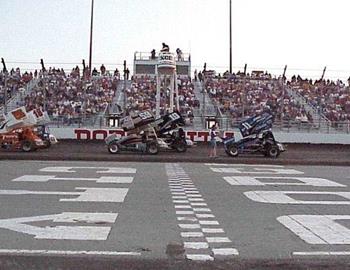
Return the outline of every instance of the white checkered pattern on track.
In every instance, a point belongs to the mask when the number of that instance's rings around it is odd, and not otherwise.
[[[181,230],[181,236],[183,239],[186,257],[191,260],[204,261],[213,260],[219,258],[224,258],[230,256],[238,255],[238,251],[232,247],[232,242],[225,234],[215,216],[194,184],[187,174],[179,164],[167,164],[166,169],[168,177],[169,185],[178,221],[178,225]]]

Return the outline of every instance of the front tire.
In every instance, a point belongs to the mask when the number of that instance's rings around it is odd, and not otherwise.
[[[28,152],[33,151],[34,147],[33,143],[29,141],[24,141],[22,144],[21,148],[23,152]]]
[[[147,148],[146,150],[148,154],[154,155],[158,154],[159,150],[158,145],[156,142],[151,142],[147,144]]]
[[[108,145],[108,149],[109,153],[114,154],[116,154],[120,152],[120,148],[118,144],[115,142],[113,142]]]
[[[278,147],[279,146],[274,145],[270,145],[267,149],[266,155],[271,158],[276,158],[280,155],[280,151]]]
[[[239,153],[238,149],[236,145],[232,144],[231,146],[230,144],[227,148],[227,151],[226,151],[229,156],[236,157],[240,154]]]
[[[185,142],[181,142],[181,141],[175,144],[175,148],[177,152],[182,153],[187,151],[187,144]]]

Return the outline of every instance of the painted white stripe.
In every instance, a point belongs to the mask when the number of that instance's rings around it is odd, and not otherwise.
[[[217,221],[213,221],[203,220],[199,220],[199,223],[202,225],[219,225],[219,222]]]
[[[191,205],[175,205],[175,209],[192,209]]]
[[[315,251],[313,252],[292,252],[293,256],[350,256],[350,252],[348,251],[328,251],[330,252],[324,251]]]
[[[214,218],[216,217],[212,214],[196,214],[196,217],[201,218]]]
[[[205,163],[206,166],[220,166],[227,167],[225,166],[232,167],[264,167],[279,168],[283,168],[286,166],[280,165],[261,165],[253,164],[255,165],[247,164],[230,164],[214,163]]]
[[[202,228],[202,231],[205,233],[224,233],[224,230],[220,228]]]
[[[108,223],[114,223],[118,215],[117,213],[94,213],[64,212],[60,214],[39,216],[24,217],[7,219],[0,219],[0,228],[6,229],[20,233],[32,235],[37,239],[47,239],[70,240],[106,240],[112,227],[106,226],[53,226],[39,227],[27,224],[30,223],[44,221],[51,221],[54,223],[90,223],[94,224],[99,223],[103,224]]]
[[[305,241],[310,244],[326,244],[328,243],[308,229],[300,223],[289,216],[282,216],[277,218],[277,220],[294,233],[299,236],[299,237]]]
[[[185,204],[190,202],[187,200],[173,200],[173,203],[176,204]]]
[[[215,259],[212,256],[203,254],[187,254],[186,257],[187,259],[195,261],[212,261]]]
[[[186,195],[186,193],[184,192],[173,192],[175,191],[171,192],[173,194],[171,195],[177,196]]]
[[[223,173],[242,174],[271,174],[276,175],[280,174],[281,175],[300,175],[305,173],[303,172],[292,169],[282,169],[262,168],[252,168],[253,171],[239,170],[242,168],[215,168],[211,167],[210,169],[214,172]]]
[[[185,190],[181,187],[179,188],[171,188],[170,190],[172,193],[173,194],[177,192],[184,192]]]
[[[181,237],[187,238],[194,237],[204,237],[204,234],[201,232],[181,232]]]
[[[202,198],[188,198],[188,201],[193,202],[202,202],[205,200]]]
[[[199,229],[201,228],[199,224],[178,224],[180,228],[185,229]]]
[[[187,197],[190,198],[202,198],[202,195],[198,194],[187,194]]]
[[[189,187],[183,187],[184,190],[189,191],[198,191],[197,188]]]
[[[47,167],[40,169],[40,171],[45,172],[60,172],[70,173],[75,172],[77,171],[73,169],[79,169],[100,170],[96,172],[101,174],[108,173],[116,173],[114,174],[128,173],[132,174],[136,173],[136,169],[134,168],[111,167],[65,167],[57,166],[55,167]]]
[[[301,177],[292,177],[294,176],[284,177],[281,176],[277,177],[264,177],[242,176],[231,176],[229,177],[223,177],[225,181],[232,185],[256,186],[277,185],[284,186],[288,185],[297,186],[304,186],[327,187],[346,187],[345,185],[326,179],[321,178]],[[280,180],[286,182],[261,182],[262,179],[273,180]],[[295,182],[291,182],[292,179]],[[284,180],[288,180],[287,182]]]
[[[209,248],[209,246],[207,242],[184,242],[184,248],[189,249],[205,249]]]
[[[208,242],[209,243],[228,243],[232,241],[227,237],[206,237],[206,239]]]
[[[22,255],[31,254],[35,254],[41,255],[39,254],[48,255],[85,255],[106,256],[140,256],[141,254],[142,253],[134,252],[127,252],[105,251],[92,251],[74,250],[76,251],[68,250],[35,250],[15,249],[0,249],[0,254],[18,254]]]
[[[193,190],[185,190],[185,193],[188,194],[199,194],[199,191]]]
[[[81,178],[67,177],[61,178],[63,177],[57,177],[53,175],[23,175],[23,176],[16,178],[11,181],[16,182],[47,182],[51,180],[54,181],[93,181],[97,183],[110,183],[125,184],[129,184],[133,182],[133,177],[113,177],[113,176],[94,178]]]
[[[280,204],[308,204],[331,205],[350,205],[350,192],[335,192],[303,191],[248,191],[243,194],[250,199],[257,202],[267,203]],[[335,201],[319,200],[320,201],[297,200],[291,197],[289,197],[294,194],[297,195],[332,195],[342,197],[348,200],[341,201],[339,200]]]
[[[72,196],[77,196],[76,198],[62,199],[58,201],[67,202],[123,202],[128,192],[128,188],[97,188],[79,187],[74,188],[82,191],[72,192],[50,191],[41,191],[19,190],[0,190],[0,195],[51,195]]]
[[[177,199],[187,199],[187,196],[179,196],[175,195],[177,196],[172,196],[172,199],[176,200]]]
[[[192,209],[196,212],[211,212],[211,209],[207,208],[194,208]]]
[[[214,254],[215,257],[215,255],[228,256],[232,255],[236,256],[240,254],[239,253],[237,249],[231,248],[213,248],[212,250]]]
[[[194,217],[177,217],[177,220],[180,221],[189,221],[196,222],[198,219]]]
[[[195,213],[192,211],[176,211],[176,214],[179,215],[192,215]]]
[[[205,203],[189,203],[193,206],[207,206],[207,204]]]

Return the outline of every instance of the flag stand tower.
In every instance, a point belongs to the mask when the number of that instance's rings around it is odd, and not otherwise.
[[[160,51],[158,59],[158,63],[156,66],[156,85],[157,89],[156,96],[156,118],[160,117],[161,94],[161,90],[163,92],[163,96],[165,96],[165,102],[164,107],[166,113],[167,108],[169,113],[173,112],[175,106],[175,110],[179,111],[179,106],[178,89],[177,82],[176,63],[175,58],[173,53],[166,51]],[[169,88],[169,97],[167,97],[167,91]],[[169,98],[169,103],[167,102]]]

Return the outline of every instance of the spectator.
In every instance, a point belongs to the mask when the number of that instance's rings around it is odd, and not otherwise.
[[[126,78],[126,80],[129,80],[129,76],[130,72],[128,68],[125,70]]]
[[[182,61],[183,59],[182,55],[182,51],[178,48],[176,49],[177,57],[178,61]]]
[[[100,68],[100,71],[102,76],[105,75],[106,71],[106,69],[103,63]]]
[[[170,50],[169,46],[163,42],[162,45],[161,53],[162,52],[169,52]]]
[[[217,156],[217,139],[218,135],[217,128],[217,123],[215,123],[211,128],[210,132],[210,136],[209,149],[210,147],[209,153],[209,157],[216,158]]]
[[[151,60],[156,59],[156,52],[154,48],[151,52],[151,59],[153,59]]]

